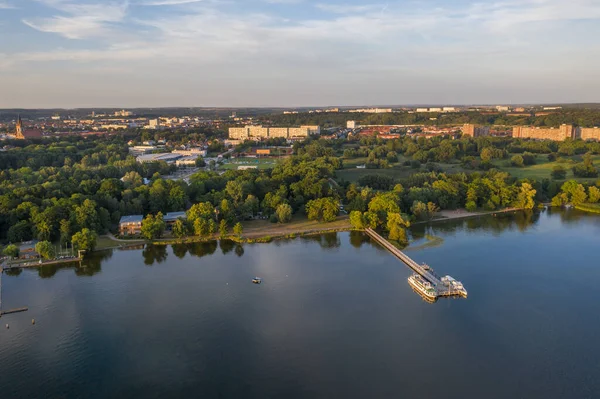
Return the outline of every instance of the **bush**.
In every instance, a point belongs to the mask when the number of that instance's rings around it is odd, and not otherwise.
[[[563,166],[559,165],[555,165],[557,166],[554,166],[552,171],[551,174],[552,179],[557,180],[564,180],[566,177],[567,173],[566,169]]]
[[[514,155],[511,159],[511,165],[517,167],[523,167],[524,165],[524,160],[523,156],[519,155]]]

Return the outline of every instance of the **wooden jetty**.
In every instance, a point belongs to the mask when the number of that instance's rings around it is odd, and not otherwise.
[[[5,311],[2,310],[2,268],[0,265],[0,317],[3,315],[17,313],[28,311],[28,307],[25,307],[17,308]]]
[[[467,292],[459,281],[458,282],[449,276],[443,277],[439,277],[428,265],[424,264],[420,265],[409,257],[372,229],[368,228],[365,231],[369,236],[404,263],[416,273],[432,284],[435,289],[437,297],[451,297],[458,296],[467,297]]]

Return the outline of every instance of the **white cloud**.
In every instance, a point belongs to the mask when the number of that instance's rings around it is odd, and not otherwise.
[[[121,22],[127,14],[128,2],[110,2],[103,4],[77,3],[58,0],[39,0],[46,5],[54,8],[62,14],[47,18],[24,19],[23,23],[39,31],[59,34],[70,39],[80,39],[90,37],[102,36],[111,30],[111,24]]]
[[[0,9],[14,9],[17,8],[13,5],[3,1],[0,1]]]

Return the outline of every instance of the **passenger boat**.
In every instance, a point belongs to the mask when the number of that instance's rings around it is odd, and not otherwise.
[[[467,292],[462,283],[461,282],[456,280],[452,277],[448,275],[446,276],[441,278],[442,283],[448,287],[452,292],[456,292],[457,294],[462,296],[466,298],[467,296]]]
[[[438,296],[434,286],[428,281],[424,279],[420,274],[414,274],[408,278],[408,281],[411,286],[414,289],[426,299],[435,300]]]
[[[262,283],[262,279],[259,277],[254,277],[252,280],[253,283],[256,284],[260,284]]]

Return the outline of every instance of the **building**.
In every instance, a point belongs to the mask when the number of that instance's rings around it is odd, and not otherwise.
[[[510,107],[508,106],[500,106],[500,105],[495,107],[498,112],[506,112],[510,111]]]
[[[16,129],[15,134],[16,139],[22,139],[20,140],[26,139],[39,138],[43,137],[42,131],[37,129],[29,129],[25,130],[21,119],[19,115],[16,125]]]
[[[269,128],[261,126],[246,126],[242,128],[238,127],[229,129],[229,139],[238,140],[259,140],[271,138],[283,138],[287,139],[298,138],[304,138],[311,135],[320,134],[320,126],[302,126],[298,128],[280,127],[273,127]]]
[[[181,150],[175,150],[171,152],[174,154],[179,154],[183,156],[190,157],[194,157],[192,156],[199,157],[205,157],[207,154],[207,150],[199,148],[189,148],[191,149]]]
[[[579,128],[577,134],[577,136],[583,140],[593,140],[600,141],[600,128],[596,127],[592,128]]]
[[[357,122],[352,120],[353,121],[347,121],[347,129],[356,129],[357,125]]]
[[[33,240],[31,241],[23,242],[19,247],[19,258],[22,259],[34,259],[39,258],[39,255],[35,248],[35,247],[38,242],[37,240]]]
[[[377,114],[382,113],[391,113],[394,111],[390,108],[369,108],[367,109],[360,109],[350,110],[347,112],[354,113],[373,113]]]
[[[141,229],[142,225],[143,217],[142,215],[131,215],[129,216],[125,216],[121,217],[119,224],[119,234],[123,236],[130,235],[137,235],[141,234]]]
[[[149,125],[148,125],[150,129],[158,129],[160,126],[160,120],[158,119],[152,119],[150,120],[149,121]]]
[[[474,137],[488,136],[490,133],[490,128],[486,126],[478,127],[473,124],[465,124],[462,128],[462,132],[463,136]]]
[[[141,155],[136,158],[137,162],[141,163],[158,162],[165,162],[171,164],[184,157],[180,154],[166,153],[160,153],[158,154],[153,154]]]
[[[565,141],[563,140],[575,138],[575,128],[571,125],[562,124],[559,128],[547,128],[531,127],[519,126],[513,128],[513,138],[526,138],[542,140]]]
[[[178,219],[187,220],[187,217],[186,212],[182,211],[183,212],[172,212],[168,213],[163,216],[163,220],[165,223],[167,230],[172,230],[172,228],[174,224]]]
[[[176,166],[180,167],[184,167],[195,166],[198,159],[198,157],[196,156],[183,156],[185,157],[179,159],[175,161]]]

